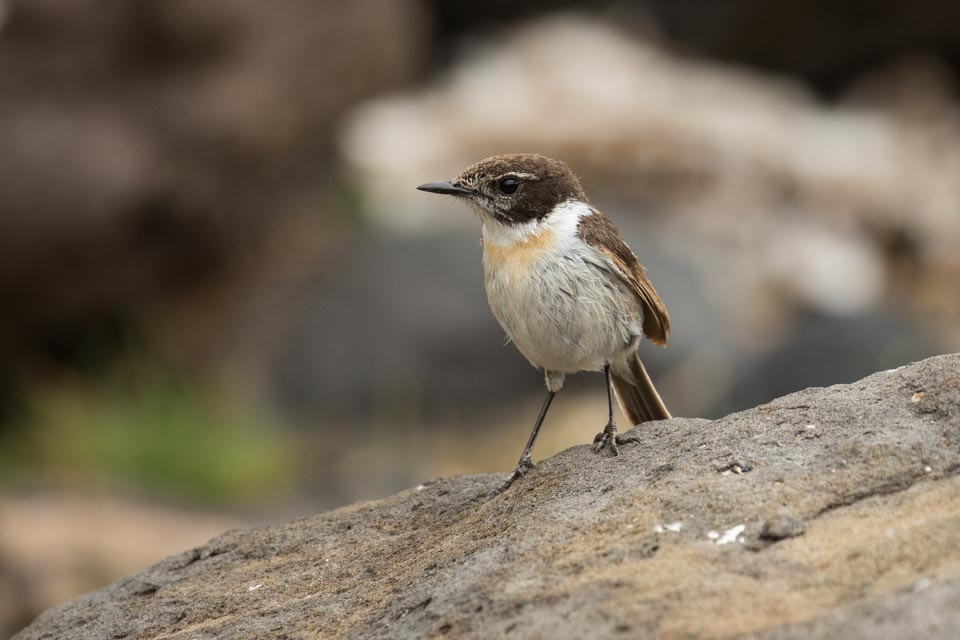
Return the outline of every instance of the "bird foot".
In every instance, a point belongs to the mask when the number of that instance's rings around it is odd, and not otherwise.
[[[534,465],[529,455],[524,455],[519,461],[516,467],[510,475],[497,489],[490,493],[488,497],[492,498],[500,494],[508,488],[517,480],[534,468]]]
[[[623,445],[627,443],[639,443],[640,439],[634,436],[623,437],[618,434],[616,425],[611,422],[605,426],[604,430],[596,435],[592,448],[596,455],[607,449],[610,456],[619,456],[619,445]]]

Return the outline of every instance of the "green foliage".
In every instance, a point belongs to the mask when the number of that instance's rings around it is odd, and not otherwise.
[[[150,496],[204,504],[257,503],[291,490],[297,478],[296,449],[287,432],[253,416],[221,398],[217,399],[169,373],[139,373],[110,376],[109,381],[60,383],[29,395],[23,423],[0,441],[0,483],[22,485],[44,482],[105,485]]]

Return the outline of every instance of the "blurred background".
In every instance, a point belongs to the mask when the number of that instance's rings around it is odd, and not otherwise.
[[[9,635],[43,609],[237,526],[303,515],[393,492],[439,475],[508,471],[525,441],[543,393],[542,379],[510,345],[488,311],[482,285],[478,221],[463,205],[413,190],[421,182],[448,178],[487,154],[535,151],[566,159],[581,176],[591,198],[619,224],[670,309],[674,330],[667,350],[644,345],[640,351],[674,415],[717,417],[807,386],[844,382],[936,353],[960,350],[960,5],[949,0],[576,2],[428,0],[0,0],[0,636]],[[567,382],[539,441],[535,458],[590,440],[606,421],[602,376],[586,373]]]

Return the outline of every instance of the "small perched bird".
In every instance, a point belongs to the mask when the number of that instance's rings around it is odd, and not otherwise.
[[[655,344],[665,346],[670,328],[668,312],[640,264],[610,219],[590,204],[577,177],[564,162],[535,154],[511,154],[489,157],[469,167],[451,181],[419,185],[418,190],[455,196],[468,202],[478,213],[482,221],[484,283],[492,312],[520,352],[535,367],[544,370],[547,394],[527,443],[513,472],[494,495],[503,491],[532,468],[531,450],[552,401],[569,373],[604,370],[609,411],[608,422],[594,440],[594,451],[619,455],[618,445],[637,440],[620,438],[614,418],[613,391],[632,425],[671,417],[636,352],[643,337]]]

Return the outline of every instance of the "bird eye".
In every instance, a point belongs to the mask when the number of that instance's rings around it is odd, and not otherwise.
[[[520,181],[513,177],[506,177],[499,182],[498,189],[502,194],[509,195],[516,193],[520,185]]]

